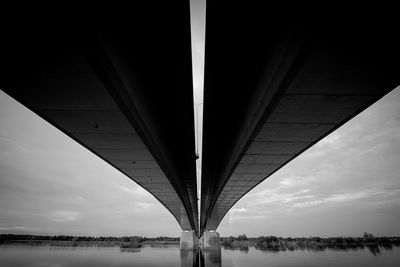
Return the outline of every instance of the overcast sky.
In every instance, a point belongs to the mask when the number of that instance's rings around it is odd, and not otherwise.
[[[242,198],[225,217],[218,230],[224,236],[245,233],[249,236],[271,235],[284,236],[336,236],[340,235],[359,236],[366,231],[378,235],[400,235],[400,120],[400,87],[388,95],[294,160]],[[70,234],[77,235],[108,235],[179,236],[181,230],[173,216],[150,194],[135,183],[5,94],[0,90],[0,233]],[[200,4],[192,14],[196,21],[192,24],[195,103],[202,103],[202,86],[204,47],[204,8]]]

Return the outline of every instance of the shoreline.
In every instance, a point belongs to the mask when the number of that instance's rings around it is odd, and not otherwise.
[[[0,243],[0,246],[5,245],[18,245],[41,246],[48,246],[69,247],[121,247],[121,242],[115,241],[65,241],[43,240],[7,240]],[[135,244],[133,247],[136,247],[137,245],[144,246],[179,246],[179,242],[164,242],[161,241],[157,242],[144,242]]]

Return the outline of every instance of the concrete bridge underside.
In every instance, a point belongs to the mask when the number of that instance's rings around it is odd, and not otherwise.
[[[70,24],[77,17],[50,18],[34,12],[13,20],[14,25],[2,31],[0,88],[66,134],[126,175],[154,195],[173,215],[184,230],[194,230],[198,235],[198,214],[196,180],[193,101],[190,22],[189,1],[157,4],[157,6],[134,3],[126,13],[117,13],[122,19],[112,16],[95,18],[89,23]]]
[[[211,1],[207,2],[206,29],[201,214],[198,225],[190,31],[189,1],[161,2],[156,5],[138,4],[118,16],[106,16],[99,14],[87,23],[66,26],[53,17],[42,24],[37,22],[38,13],[31,12],[35,17],[25,16],[15,26],[2,30],[0,88],[152,193],[175,217],[183,230],[196,232],[183,234],[194,240],[186,244],[196,244],[196,235],[206,237],[211,241],[219,238],[217,233],[203,231],[216,230],[224,216],[237,201],[254,187],[317,142],[399,85],[400,61],[396,24],[382,19],[378,22],[357,18],[356,24],[342,17],[331,24],[320,21],[302,24],[296,19],[286,20],[291,14],[272,14],[276,10],[254,4]],[[71,21],[69,16],[60,21]]]
[[[237,201],[254,187],[306,150],[400,84],[399,43],[397,39],[397,24],[391,21],[354,17],[347,20],[342,16],[316,20],[301,25],[302,17],[293,18],[285,11],[279,15],[253,3],[236,5],[222,1],[208,1],[206,16],[205,76],[203,138],[200,231],[216,230],[224,216]]]

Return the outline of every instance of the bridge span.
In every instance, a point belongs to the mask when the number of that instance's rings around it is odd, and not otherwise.
[[[189,1],[160,2],[156,5],[137,4],[119,19],[109,22],[100,14],[88,23],[72,25],[40,23],[27,17],[19,24],[2,32],[1,57],[1,89],[152,193],[174,216],[182,228],[182,247],[192,248],[198,246],[197,237],[204,237],[204,246],[215,246],[219,236],[215,231],[225,215],[236,202],[253,188],[300,154],[382,97],[400,83],[400,53],[397,24],[384,20],[375,21],[368,18],[325,20],[301,23],[295,19],[285,20],[285,11],[279,16],[263,6],[248,2],[238,5],[230,1],[208,1],[206,21],[203,141],[202,157],[201,208],[198,216],[193,98]]]

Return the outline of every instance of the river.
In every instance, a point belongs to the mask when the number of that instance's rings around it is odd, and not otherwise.
[[[36,267],[44,267],[95,266],[99,267],[106,266],[141,266],[146,267],[165,266],[170,267],[179,266],[183,267],[190,266],[200,266],[211,267],[218,266],[231,267],[236,266],[259,267],[279,267],[290,266],[303,267],[322,266],[326,267],[335,266],[345,267],[350,266],[399,266],[400,260],[400,247],[394,247],[390,249],[368,250],[370,249],[314,251],[310,250],[278,251],[273,252],[269,251],[258,250],[252,247],[244,249],[226,249],[196,252],[188,251],[182,251],[177,247],[173,246],[167,247],[144,247],[136,249],[121,250],[117,247],[71,247],[49,246],[7,245],[0,245],[0,266],[5,267],[29,266]]]

